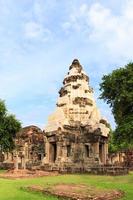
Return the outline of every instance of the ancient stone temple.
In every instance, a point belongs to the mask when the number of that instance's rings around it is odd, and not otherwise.
[[[8,152],[4,153],[3,166],[4,164],[5,168],[13,168],[18,169],[33,168],[37,166],[40,166],[45,154],[44,135],[42,130],[36,126],[31,125],[33,126],[28,126],[23,128],[16,134],[15,143],[16,148],[11,152]]]
[[[83,69],[81,65],[77,59],[74,59],[70,67],[69,71],[65,78],[64,77],[63,86],[59,92],[59,98],[57,102],[57,106],[55,112],[49,117],[47,126],[45,128],[45,157],[43,161],[43,165],[44,169],[64,171],[89,171],[91,167],[97,166],[101,164],[106,164],[108,157],[108,140],[109,128],[107,121],[101,117],[93,96],[93,90],[89,84],[89,78]]]

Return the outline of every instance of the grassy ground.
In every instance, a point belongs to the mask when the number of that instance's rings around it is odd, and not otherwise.
[[[47,177],[30,179],[26,179],[14,180],[4,179],[0,178],[0,200],[57,200],[57,198],[56,197],[46,196],[43,195],[38,193],[25,191],[26,190],[21,189],[22,187],[34,185],[39,185],[43,186],[48,185],[59,183],[73,183],[90,185],[95,186],[99,188],[116,189],[120,189],[124,191],[125,191],[126,196],[121,200],[133,200],[133,173],[128,174],[130,175],[124,176],[113,177],[109,176],[104,176],[84,175],[64,175]]]

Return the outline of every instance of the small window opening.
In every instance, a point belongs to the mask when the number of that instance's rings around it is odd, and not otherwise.
[[[40,154],[38,154],[38,160],[42,160],[42,155]]]
[[[90,155],[90,150],[89,145],[85,145],[86,157],[89,157]]]
[[[70,157],[71,153],[71,145],[67,145],[67,157]]]

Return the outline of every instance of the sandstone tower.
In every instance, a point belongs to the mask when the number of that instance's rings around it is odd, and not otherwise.
[[[77,59],[74,59],[70,67],[69,71],[63,82],[63,86],[59,92],[59,98],[57,102],[57,106],[55,112],[49,117],[47,126],[45,128],[45,157],[43,161],[44,168],[53,170],[54,169],[62,171],[89,171],[91,167],[96,166],[100,164],[106,164],[108,153],[108,137],[109,131],[108,124],[105,119],[101,118],[100,114],[93,97],[93,89],[89,85],[89,78],[84,71],[82,67]]]

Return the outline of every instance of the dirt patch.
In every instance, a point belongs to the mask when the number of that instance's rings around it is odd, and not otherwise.
[[[0,174],[0,178],[6,178],[13,179],[28,178],[42,177],[45,176],[55,176],[59,174],[56,172],[49,172],[37,170],[31,170],[33,171],[29,170],[8,170],[7,172]]]
[[[32,191],[36,191],[41,192],[45,194],[48,194],[56,196],[59,198],[65,199],[78,200],[111,200],[120,198],[124,196],[124,192],[123,192],[119,190],[103,190],[99,189],[89,186],[84,185],[66,184],[60,184],[52,186],[51,186],[44,188],[43,187],[34,185],[35,186],[28,187],[28,190]]]

